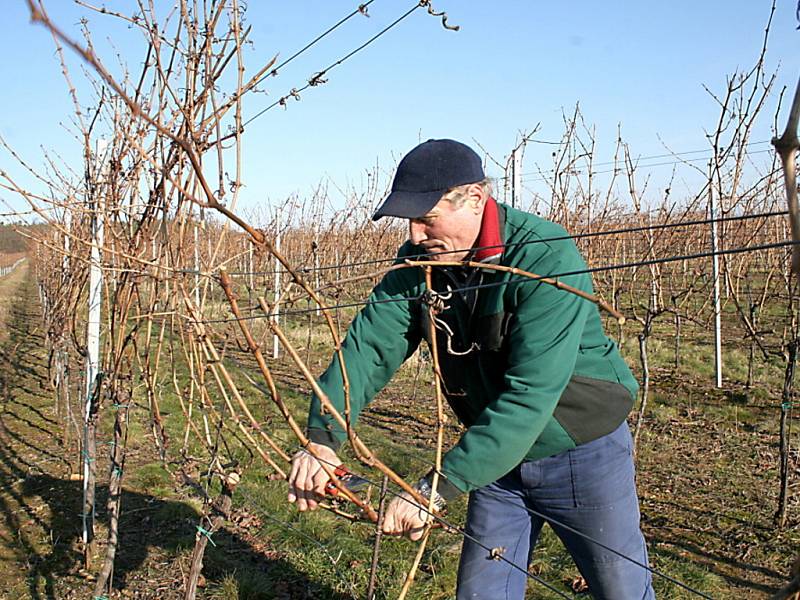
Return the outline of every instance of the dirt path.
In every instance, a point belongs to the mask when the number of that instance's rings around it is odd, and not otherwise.
[[[83,571],[81,543],[81,480],[69,476],[78,470],[78,446],[64,447],[60,425],[56,419],[53,393],[47,378],[47,359],[39,303],[33,279],[25,268],[0,281],[0,598],[42,600],[92,598],[93,577]],[[125,487],[122,527],[124,535],[118,556],[114,578],[115,590],[110,597],[161,599],[178,598],[183,582],[179,563],[185,559],[186,549],[193,545],[192,524],[197,522],[197,512],[185,501],[160,498]],[[104,549],[106,488],[102,473],[97,491],[97,530],[98,551],[95,566],[99,566]],[[133,448],[130,472],[148,462],[149,454]],[[98,474],[108,467],[104,456],[98,455]]]
[[[81,531],[81,480],[69,476],[78,470],[78,449],[63,446],[61,427],[55,417],[54,396],[48,381],[46,352],[38,296],[26,265],[0,280],[0,600],[67,600],[93,598],[93,577],[82,570]],[[181,598],[199,517],[196,493],[169,477],[156,457],[153,445],[144,439],[130,443],[120,525],[121,537],[109,599],[174,600]],[[241,507],[236,509],[228,526],[215,534],[216,545],[207,551],[203,581],[197,597],[225,600],[241,597],[241,585],[234,585],[238,579],[251,580],[252,598],[341,598],[329,590],[309,581],[304,573],[294,570],[258,531],[259,519]],[[109,468],[105,457],[98,454],[97,531],[98,548],[93,571],[99,568],[104,551],[107,491],[103,474]]]
[[[52,394],[47,380],[45,348],[37,295],[26,265],[0,281],[0,424],[0,582],[0,597],[10,599],[67,597],[58,591],[60,577],[76,569],[75,543],[79,521],[80,482],[69,481],[70,466],[60,445],[57,424],[53,417]],[[85,587],[73,583],[70,587],[85,597],[88,593],[88,581]]]

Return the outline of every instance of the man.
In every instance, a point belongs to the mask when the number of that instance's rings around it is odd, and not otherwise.
[[[550,285],[495,270],[464,267],[434,268],[433,288],[447,301],[436,317],[436,331],[445,397],[467,431],[444,456],[437,491],[431,490],[431,472],[418,481],[416,488],[440,508],[460,494],[470,492],[466,529],[458,576],[458,598],[523,599],[529,555],[546,520],[565,544],[596,598],[640,600],[654,598],[649,571],[597,544],[593,539],[640,563],[647,564],[647,550],[640,528],[630,434],[625,421],[638,387],[614,343],[604,335],[598,309],[593,303]],[[475,261],[515,267],[544,276],[583,271],[586,267],[573,242],[558,225],[495,202],[477,154],[466,145],[447,139],[426,141],[409,152],[399,164],[390,194],[372,218],[391,216],[409,219],[409,239],[399,250],[398,259],[425,254],[433,261]],[[427,307],[416,301],[425,289],[422,269],[402,269],[387,274],[374,289],[368,303],[351,324],[342,348],[350,386],[352,420],[429,334]],[[302,511],[315,509],[329,478],[314,457],[302,450],[292,459],[289,499]],[[340,464],[335,451],[346,435],[312,398],[308,430],[314,452],[331,464]],[[387,507],[383,531],[419,539],[428,515],[406,494],[399,495]],[[320,379],[320,385],[341,412],[343,406],[342,377],[337,357]],[[591,276],[581,273],[559,279],[591,293]],[[507,561],[492,560],[488,549],[497,548]]]

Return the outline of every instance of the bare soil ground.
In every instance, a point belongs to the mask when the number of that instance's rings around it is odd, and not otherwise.
[[[800,555],[800,438],[796,422],[792,438],[793,450],[791,458],[792,477],[787,524],[782,530],[775,527],[773,519],[778,501],[778,422],[780,398],[777,393],[736,394],[714,388],[711,382],[686,378],[665,369],[656,371],[651,389],[653,396],[639,442],[637,468],[643,530],[650,546],[652,566],[681,578],[679,563],[691,563],[716,576],[718,582],[712,586],[714,598],[766,598],[788,582],[791,563]],[[420,430],[424,419],[403,417],[396,410],[400,398],[381,398],[364,418],[403,435],[413,443],[420,443],[426,437]],[[691,593],[676,590],[674,598],[692,598]]]
[[[0,515],[0,579],[5,583],[0,593],[5,598],[50,598],[59,596],[59,578],[75,568],[74,533],[80,499],[80,482],[69,482],[70,467],[59,445],[60,436],[48,405],[48,384],[39,309],[24,266],[1,281],[0,314],[2,318],[0,346]],[[82,592],[79,579],[73,586],[76,593]]]
[[[63,433],[54,417],[53,394],[47,378],[47,359],[36,292],[25,268],[0,281],[0,478],[0,598],[11,600],[28,599],[36,600],[92,598],[93,577],[83,569],[81,542],[81,481],[69,475],[79,470],[74,448],[64,447]],[[199,517],[197,497],[182,486],[169,481],[167,494],[158,486],[150,494],[146,485],[125,488],[121,529],[125,533],[116,564],[113,598],[162,599],[180,598]],[[280,581],[270,588],[268,597],[282,599],[302,597],[295,592],[301,588],[306,597],[334,598],[338,596],[304,580],[305,576],[283,562],[280,554],[254,535],[259,525],[259,517],[237,508],[228,527],[214,537],[220,552],[208,552],[199,598],[216,597],[227,574],[256,569],[260,574],[278,573]],[[130,447],[129,470],[149,464],[156,458],[152,446],[146,440]],[[106,487],[98,487],[97,513],[99,546],[94,565],[99,567],[104,537]],[[106,467],[101,460],[98,473]]]
[[[777,499],[777,399],[773,393],[735,395],[665,370],[655,373],[653,409],[640,441],[639,480],[644,525],[655,567],[691,561],[719,578],[714,598],[763,598],[787,581],[788,567],[800,551],[800,463],[794,454],[795,480],[787,527],[779,532],[771,523]],[[80,537],[81,482],[69,476],[77,470],[75,449],[64,446],[63,433],[55,419],[38,301],[25,266],[0,282],[0,571],[0,598],[64,599],[93,597],[91,576],[83,570]],[[122,539],[111,598],[179,599],[199,516],[196,495],[173,480],[154,475],[151,482],[141,476],[126,487],[123,503]],[[266,598],[341,598],[284,560],[282,551],[257,533],[260,523],[259,516],[238,508],[230,525],[215,536],[217,546],[208,555],[200,598],[228,598],[221,591],[231,573],[275,574]],[[421,399],[403,411],[411,418],[399,419],[398,397],[384,396],[376,401],[364,420],[413,445],[425,446],[426,419],[433,423],[429,406]],[[130,447],[128,470],[154,463],[154,447],[143,437]],[[98,537],[102,551],[105,489],[99,488]]]
[[[793,436],[795,448],[792,458],[793,482],[787,525],[780,531],[773,524],[779,490],[777,428],[780,400],[773,397],[757,400],[744,398],[732,399],[729,393],[661,372],[656,389],[669,394],[670,404],[655,407],[655,418],[648,423],[640,441],[638,472],[645,535],[655,550],[655,567],[663,558],[680,557],[701,565],[721,578],[722,584],[715,597],[738,598],[763,598],[787,582],[791,563],[800,553],[800,464],[797,453],[797,435]],[[737,401],[744,420],[735,417]]]

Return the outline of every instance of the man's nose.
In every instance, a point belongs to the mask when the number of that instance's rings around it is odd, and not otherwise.
[[[424,224],[419,222],[415,222],[414,220],[409,220],[409,237],[410,241],[414,244],[418,244],[426,239],[425,228]]]

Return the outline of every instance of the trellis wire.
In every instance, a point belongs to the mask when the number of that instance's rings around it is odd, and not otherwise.
[[[728,255],[739,254],[754,251],[790,247],[800,244],[800,242],[786,241],[768,244],[719,250],[715,252],[706,252],[612,265],[593,267],[583,269],[567,271],[533,277],[518,278],[505,281],[460,287],[460,291],[470,291],[522,284],[528,282],[536,282],[541,279],[548,278],[556,279],[563,277],[659,264],[710,257],[714,255]],[[372,305],[419,301],[424,296],[421,294],[416,296],[407,296],[388,298],[379,300],[344,303],[325,306],[328,309],[356,308]],[[238,318],[206,319],[201,322],[205,324],[223,323],[270,318],[270,315],[251,315]],[[294,309],[282,311],[284,316],[306,314],[310,312],[317,312],[316,308]],[[430,264],[435,267],[435,262]]]
[[[526,504],[525,511],[532,515],[563,528],[604,549],[634,564],[647,570],[653,574],[701,597],[711,599],[709,595],[688,585],[673,577],[639,561],[601,542],[592,536],[570,526],[557,519],[530,508]],[[419,508],[448,528],[477,543],[486,550],[492,549],[480,543],[473,537],[422,505]],[[427,467],[435,467],[435,464],[418,452],[411,451],[407,446],[402,448],[392,446],[392,450],[415,458],[423,463]],[[226,355],[223,360],[228,360],[244,372],[249,368],[230,355]],[[270,392],[248,377],[248,382],[262,393]],[[355,473],[360,477],[374,486],[379,485],[361,473]],[[500,495],[485,488],[484,491],[493,495],[498,499],[503,500]],[[387,493],[395,497],[402,497],[396,491],[389,489]],[[319,461],[336,466],[322,458],[316,457]],[[379,441],[378,444],[386,446]],[[473,485],[469,480],[464,480]],[[303,447],[297,447],[298,451]],[[517,566],[517,570],[523,570]],[[510,564],[515,565],[506,559]]]
[[[299,94],[309,88],[325,82],[321,77],[332,69],[341,64],[374,42],[396,26],[424,4],[418,1],[414,6],[365,42],[341,58],[332,63],[328,66],[315,74],[306,84],[299,88],[293,88],[289,94],[280,98],[245,121],[242,125],[243,128],[276,106],[284,104],[290,97],[299,97]]]
[[[682,221],[634,227],[562,235],[510,243],[459,249],[432,253],[423,253],[408,255],[404,259],[427,258],[434,256],[443,256],[470,251],[476,251],[500,248],[510,248],[570,239],[575,240],[649,231],[654,231],[719,223],[743,221],[761,218],[768,218],[787,215],[789,211],[772,211],[762,213],[686,221]],[[362,266],[395,262],[397,257],[391,257],[316,267],[299,267],[297,271],[305,273],[338,269],[346,267]],[[253,275],[272,275],[273,271],[230,271],[231,276]],[[195,271],[183,269],[182,273],[196,274]]]
[[[594,538],[580,531],[530,508],[526,507],[528,513],[546,520],[570,531],[628,561],[698,596],[712,600],[711,596],[651,567],[616,550],[600,542]],[[462,529],[454,525],[444,518],[429,510],[424,505],[417,505],[419,509],[425,512],[432,518],[448,529],[454,530],[464,537],[475,543],[484,549],[491,552],[491,548],[482,543]],[[499,554],[496,556],[516,569],[527,574],[531,578],[545,585],[552,591],[558,593],[563,597],[569,597],[531,573]],[[374,486],[380,485],[362,474],[357,474]],[[387,493],[398,498],[403,498],[399,493],[389,489]],[[333,465],[324,459],[317,457],[317,460]]]

